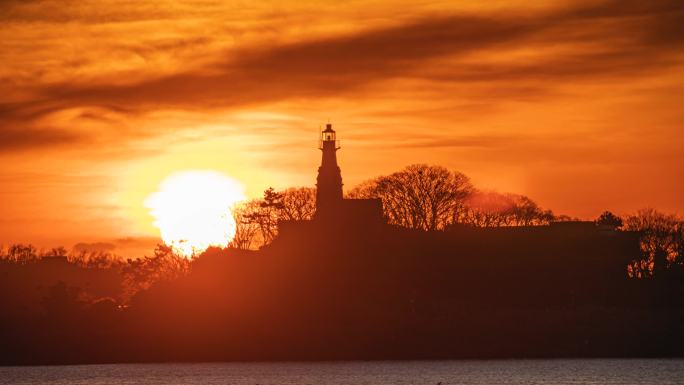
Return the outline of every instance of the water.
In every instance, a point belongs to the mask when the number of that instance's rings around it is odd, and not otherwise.
[[[565,360],[513,360],[467,361],[326,362],[320,363],[214,363],[192,364],[127,364],[56,366],[0,367],[0,384],[32,384],[106,385],[150,384],[171,385],[182,384],[291,385],[324,384],[329,385],[440,384],[574,384],[684,384],[684,359],[586,359]]]

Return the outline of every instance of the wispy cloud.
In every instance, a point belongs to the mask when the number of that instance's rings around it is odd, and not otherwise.
[[[135,111],[140,113],[166,108],[201,110],[227,109],[295,99],[323,98],[351,93],[393,78],[412,77],[434,82],[497,82],[497,86],[528,80],[545,81],[550,89],[560,82],[570,82],[593,77],[626,78],[681,64],[684,41],[684,4],[676,1],[647,2],[613,1],[578,5],[530,15],[519,13],[499,13],[482,16],[468,15],[426,16],[407,24],[355,33],[267,46],[259,45],[228,50],[205,66],[124,85],[117,78],[94,84],[73,79],[68,82],[35,85],[33,99],[0,105],[0,117],[7,141],[3,149],[24,149],[34,144],[39,146],[80,140],[79,135],[37,125],[38,119],[63,109],[93,107],[128,113]],[[502,52],[523,47],[534,47],[541,52],[558,44],[572,47],[564,52],[542,54],[534,60],[501,61],[479,60],[473,54]],[[203,44],[204,37],[137,48],[142,53]],[[528,92],[545,92],[544,88],[537,84],[527,87]],[[81,119],[98,119],[93,114],[82,114]]]
[[[8,151],[17,151],[25,149],[56,146],[57,145],[70,144],[82,140],[81,136],[69,131],[62,129],[39,129],[24,127],[3,127],[0,130],[0,153]]]

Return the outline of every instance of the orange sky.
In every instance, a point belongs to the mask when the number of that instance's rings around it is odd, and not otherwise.
[[[258,196],[265,187],[313,186],[320,155],[315,148],[318,127],[330,119],[344,142],[340,157],[345,186],[419,162],[438,164],[467,173],[480,188],[525,194],[558,213],[592,219],[606,208],[624,214],[646,206],[684,214],[684,4],[680,1],[589,1],[527,2],[405,1],[382,2],[232,1],[4,1],[0,5],[0,243],[22,242],[69,247],[78,242],[108,242],[119,250],[148,243],[158,235],[142,202],[168,174],[185,169],[213,169],[233,176],[244,183],[249,196]]]

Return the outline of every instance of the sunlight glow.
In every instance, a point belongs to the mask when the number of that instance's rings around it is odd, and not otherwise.
[[[231,211],[236,203],[245,199],[243,186],[234,179],[216,171],[185,171],[170,175],[160,185],[158,191],[151,194],[145,201],[145,206],[150,209],[150,213],[155,219],[154,225],[159,228],[163,242],[173,248],[178,254],[191,258],[211,246],[226,247],[235,236],[236,224]]]

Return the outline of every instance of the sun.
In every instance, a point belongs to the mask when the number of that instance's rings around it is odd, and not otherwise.
[[[167,177],[159,186],[159,190],[149,195],[145,201],[145,205],[155,219],[154,225],[159,228],[163,242],[180,255],[190,258],[202,252],[211,246],[227,247],[235,235],[236,224],[231,212],[235,204],[245,199],[243,186],[236,180],[220,172],[193,170],[175,173]]]

